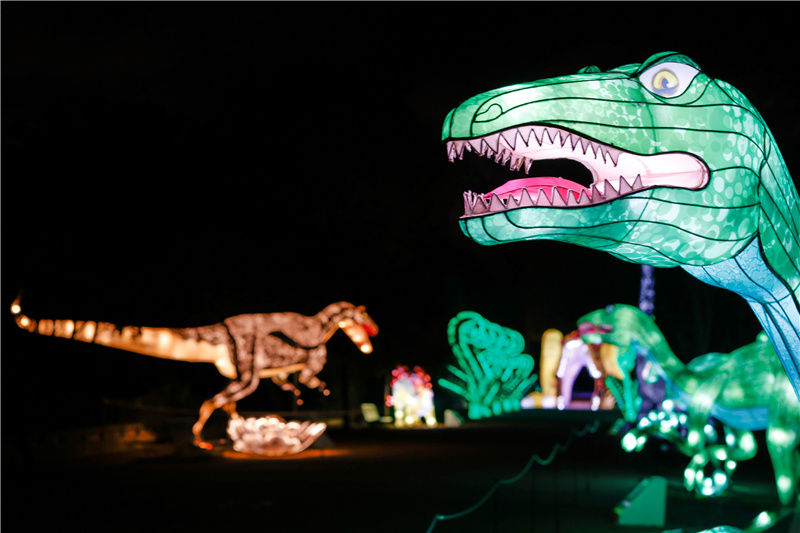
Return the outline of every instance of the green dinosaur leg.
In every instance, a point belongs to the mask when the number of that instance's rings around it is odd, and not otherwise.
[[[777,381],[770,408],[770,420],[766,435],[768,450],[774,467],[777,490],[782,505],[791,506],[800,504],[798,496],[798,486],[800,482],[800,454],[797,449],[800,444],[800,405],[788,380],[784,378]]]
[[[722,389],[723,385],[727,379],[727,372],[719,372],[714,378],[701,384],[692,396],[689,406],[688,415],[688,429],[685,453],[692,455],[692,459],[684,472],[684,484],[687,490],[693,490],[704,496],[712,496],[720,494],[728,485],[728,473],[733,470],[726,468],[728,454],[725,445],[716,443],[718,439],[713,425],[709,423],[711,410]]]
[[[700,384],[692,395],[688,411],[688,424],[689,430],[687,436],[687,443],[690,449],[694,451],[699,451],[706,447],[708,421],[710,417],[711,411],[724,385],[728,378],[728,373],[720,369],[713,378]]]

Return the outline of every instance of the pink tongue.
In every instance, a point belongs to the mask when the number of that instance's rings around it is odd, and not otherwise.
[[[550,197],[553,187],[558,187],[561,197],[565,199],[567,196],[567,191],[575,191],[576,199],[580,192],[584,187],[572,181],[557,177],[536,177],[511,180],[497,188],[483,195],[488,200],[494,193],[503,200],[511,193],[518,194],[523,188],[527,189],[531,197],[535,199],[538,194],[539,189],[544,189],[545,193],[552,202]]]

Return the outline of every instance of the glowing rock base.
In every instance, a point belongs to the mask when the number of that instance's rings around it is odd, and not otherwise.
[[[229,420],[227,432],[233,442],[234,451],[270,456],[278,456],[296,454],[306,449],[320,437],[327,427],[325,423],[319,422],[302,422],[292,421],[288,422],[276,415],[268,415],[258,418],[250,418],[234,417]]]

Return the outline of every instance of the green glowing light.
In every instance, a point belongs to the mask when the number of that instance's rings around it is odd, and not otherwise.
[[[785,475],[779,475],[777,478],[777,485],[779,490],[783,492],[787,492],[792,489],[793,481],[789,476]]]
[[[739,448],[745,452],[753,452],[756,447],[756,443],[754,438],[752,434],[748,433],[740,437],[739,444]]]
[[[781,428],[773,428],[769,433],[769,440],[774,444],[778,446],[784,446],[797,440],[797,436],[796,432],[792,430],[788,430]]]
[[[754,342],[729,353],[708,353],[683,363],[672,351],[652,318],[633,306],[613,305],[587,314],[578,320],[579,324],[604,325],[607,331],[601,334],[604,343],[615,345],[627,362],[619,365],[624,372],[633,374],[634,368],[630,363],[632,353],[645,362],[640,372],[647,372],[652,380],[664,382],[666,397],[658,409],[640,413],[632,418],[621,404],[625,420],[636,423],[637,435],[652,435],[670,442],[692,459],[685,473],[685,487],[705,496],[715,496],[725,490],[738,463],[754,457],[758,449],[752,430],[766,430],[766,440],[772,462],[778,496],[783,506],[796,505],[800,480],[800,455],[796,452],[800,441],[800,405],[766,335],[760,333]],[[621,445],[628,451],[639,449],[627,435]],[[639,395],[639,383],[635,382],[634,394]],[[626,397],[628,405],[635,403]]]
[[[439,385],[461,396],[468,402],[468,418],[475,419],[488,417],[521,409],[521,400],[537,381],[537,375],[533,374],[534,358],[522,352],[524,348],[524,338],[519,332],[488,321],[476,312],[464,311],[455,316],[448,324],[448,339],[459,366],[448,365],[448,369],[453,377],[449,379],[440,378]]]
[[[689,491],[691,486],[694,482],[696,472],[693,468],[687,467],[684,472],[684,483]]]
[[[765,511],[761,511],[754,521],[754,525],[760,528],[765,528],[772,525],[773,521],[772,514]]]
[[[622,372],[622,380],[610,375],[606,377],[605,382],[608,388],[614,397],[618,408],[622,411],[624,419],[629,422],[635,422],[641,407],[642,399],[638,393],[638,386],[635,380],[630,377],[634,370],[636,358],[636,350],[630,347],[625,350],[618,350],[617,362]]]
[[[637,444],[637,440],[636,436],[632,433],[628,431],[623,438],[621,443],[623,450],[628,451],[626,452],[631,452],[635,450]]]

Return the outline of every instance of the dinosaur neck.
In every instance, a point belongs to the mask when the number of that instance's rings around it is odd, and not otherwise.
[[[343,302],[339,302],[329,305],[315,316],[321,325],[321,333],[322,339],[320,344],[324,343],[340,328],[340,324],[344,319],[353,318],[356,312],[355,308],[351,305]]]
[[[676,356],[661,332],[655,324],[648,318],[646,323],[643,322],[636,325],[634,329],[638,330],[629,342],[638,352],[654,360],[664,371],[668,376],[672,376],[684,368],[684,365]]]
[[[682,267],[689,273],[708,284],[734,291],[742,296],[751,307],[771,341],[794,388],[800,399],[800,312],[796,298],[783,279],[778,276],[765,259],[758,239],[754,239],[746,248],[736,256],[715,265],[695,267],[687,266]]]

